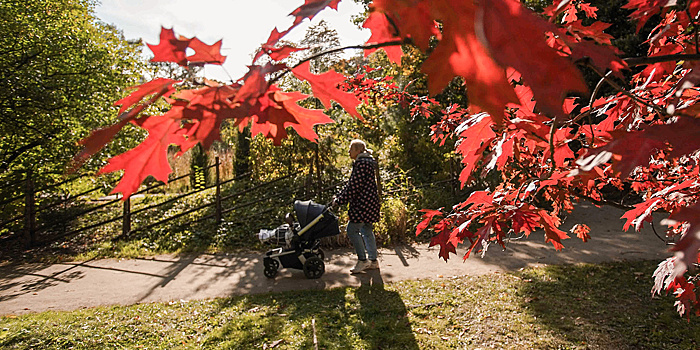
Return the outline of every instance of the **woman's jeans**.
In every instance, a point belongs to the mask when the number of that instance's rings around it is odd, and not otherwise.
[[[377,251],[375,237],[373,233],[373,223],[363,223],[349,222],[346,230],[349,238],[354,248],[359,260],[364,260],[368,259],[373,260],[377,260]]]

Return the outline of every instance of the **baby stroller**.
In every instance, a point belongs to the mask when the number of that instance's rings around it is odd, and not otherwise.
[[[325,273],[324,254],[320,247],[320,238],[332,236],[340,233],[337,217],[331,212],[329,207],[310,201],[302,201],[296,200],[293,206],[299,222],[296,224],[289,213],[286,217],[287,224],[282,225],[273,230],[261,229],[257,236],[262,242],[279,246],[268,251],[263,259],[264,275],[269,278],[274,278],[277,274],[280,265],[285,268],[301,269],[307,278],[312,279],[320,278]]]

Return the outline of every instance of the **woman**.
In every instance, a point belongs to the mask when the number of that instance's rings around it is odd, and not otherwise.
[[[380,215],[380,204],[375,173],[378,164],[371,155],[372,151],[368,149],[362,140],[352,140],[349,151],[350,158],[354,160],[352,172],[347,183],[341,192],[333,199],[333,204],[343,205],[349,202],[349,222],[347,226],[347,234],[354,248],[358,258],[356,266],[350,271],[354,274],[373,269],[378,269],[376,241],[373,231],[373,223],[378,222]]]

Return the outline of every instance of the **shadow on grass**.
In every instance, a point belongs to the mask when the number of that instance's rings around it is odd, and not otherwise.
[[[698,349],[700,345],[700,319],[693,317],[689,322],[676,313],[672,296],[651,297],[650,290],[653,283],[651,276],[658,262],[646,261],[602,264],[598,265],[552,266],[542,269],[525,270],[522,274],[524,284],[519,293],[523,302],[522,307],[530,312],[541,325],[576,347],[604,349]]]
[[[274,294],[254,295],[224,299],[212,317],[229,314],[236,315],[218,327],[208,336],[205,347],[220,349],[244,349],[263,348],[288,349],[381,349],[419,349],[407,316],[407,309],[398,293],[384,289],[380,274],[377,270],[368,278],[370,282],[358,288],[338,288],[330,290],[318,290],[296,291]]]

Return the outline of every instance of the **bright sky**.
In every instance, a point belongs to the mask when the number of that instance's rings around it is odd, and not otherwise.
[[[293,18],[287,15],[305,2],[302,0],[103,0],[96,10],[97,17],[122,29],[127,39],[135,39],[142,38],[146,43],[155,44],[159,42],[160,27],[173,28],[176,34],[188,37],[195,36],[209,45],[223,38],[222,54],[227,57],[224,67],[234,80],[243,76],[247,70],[246,65],[251,64],[251,53],[266,41],[272,29],[276,27],[281,31],[290,27]],[[363,7],[351,0],[342,0],[337,11],[327,8],[316,16],[311,23],[307,20],[286,36],[284,40],[297,41],[303,37],[309,24],[316,24],[322,19],[330,23],[331,27],[337,30],[342,45],[364,44],[370,36],[369,30],[360,30],[351,23],[351,15],[362,13]],[[230,79],[221,67],[206,65],[205,77],[226,81]]]

